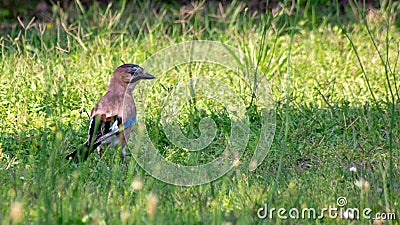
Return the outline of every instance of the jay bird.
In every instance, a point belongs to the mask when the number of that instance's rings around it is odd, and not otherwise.
[[[143,79],[155,79],[153,75],[149,74],[140,66],[133,64],[125,64],[118,67],[113,73],[113,75],[109,83],[107,92],[105,94],[94,107],[91,112],[90,121],[87,139],[83,147],[67,155],[66,159],[76,162],[82,161],[87,159],[92,150],[97,149],[99,155],[101,156],[102,150],[105,146],[115,147],[120,145],[122,148],[121,153],[127,163],[125,147],[130,136],[131,125],[136,121],[136,110],[132,94],[133,89],[138,82]]]

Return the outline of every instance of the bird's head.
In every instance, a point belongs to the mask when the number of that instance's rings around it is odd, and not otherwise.
[[[141,67],[137,65],[133,64],[124,64],[120,66],[114,71],[114,72],[109,84],[109,89],[114,89],[118,86],[131,93],[135,86],[138,82],[139,81],[143,79],[152,79],[156,78],[153,75],[149,74]]]
[[[121,82],[127,85],[131,83],[131,84],[143,79],[152,79],[156,78],[153,75],[149,74],[141,67],[137,65],[133,64],[124,64],[120,66],[114,71],[113,76],[116,80]]]

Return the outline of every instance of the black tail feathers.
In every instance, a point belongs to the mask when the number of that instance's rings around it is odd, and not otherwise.
[[[91,152],[89,147],[86,144],[82,146],[66,156],[65,159],[71,161],[75,163],[79,163],[80,162],[86,161],[90,153]]]

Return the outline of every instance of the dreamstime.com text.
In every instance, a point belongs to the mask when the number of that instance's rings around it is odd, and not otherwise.
[[[298,219],[309,219],[314,220],[326,218],[330,218],[334,219],[338,218],[360,220],[360,219],[375,220],[396,220],[396,214],[391,212],[373,213],[371,208],[362,208],[364,209],[346,207],[347,203],[347,199],[344,197],[339,197],[337,200],[337,205],[335,206],[330,205],[326,207],[319,209],[305,207],[301,209],[295,208],[285,209],[287,208],[280,208],[270,207],[266,204],[262,207],[257,210],[257,217],[260,219],[271,219],[278,218],[283,220]]]

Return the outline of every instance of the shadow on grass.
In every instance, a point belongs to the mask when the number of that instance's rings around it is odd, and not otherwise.
[[[193,3],[192,1],[168,1],[163,3],[128,2],[126,5],[120,2],[106,1],[82,1],[78,4],[72,1],[65,1],[61,4],[54,4],[50,1],[37,1],[34,9],[32,4],[28,4],[24,7],[14,1],[0,3],[0,8],[4,8],[0,12],[0,28],[2,31],[2,35],[5,39],[9,33],[13,38],[23,29],[16,17],[20,17],[23,22],[27,25],[34,17],[37,23],[47,23],[49,27],[54,27],[59,26],[59,17],[65,13],[69,14],[68,21],[63,21],[72,24],[78,20],[82,19],[82,10],[86,11],[83,19],[88,20],[92,17],[97,17],[98,14],[109,10],[111,4],[113,12],[121,12],[127,14],[121,18],[121,25],[132,19],[132,10],[135,14],[140,14],[150,21],[152,20],[148,15],[157,15],[157,17],[164,17],[161,15],[164,11],[175,16],[181,16],[199,11],[200,19],[206,18],[211,21],[214,27],[226,27],[226,20],[222,17],[234,15],[217,15],[231,9],[238,9],[238,13],[245,15],[254,19],[260,20],[260,16],[271,15],[275,18],[275,27],[282,28],[287,24],[289,18],[293,19],[295,17],[296,3],[292,2],[283,4],[278,1],[269,1],[268,5],[265,1],[234,2],[230,1]],[[299,12],[299,21],[306,30],[311,31],[315,30],[321,26],[327,24],[334,26],[343,26],[347,29],[351,29],[354,25],[358,25],[365,17],[369,17],[376,21],[382,21],[384,16],[379,14],[379,11],[387,11],[387,4],[376,1],[367,1],[364,7],[364,1],[357,2],[348,0],[332,1],[324,1],[322,2],[308,0],[310,1],[301,1]],[[400,18],[396,15],[400,5],[396,2],[392,4],[392,10],[391,14],[393,19],[392,23],[396,26],[400,26]],[[178,21],[173,17],[169,18],[165,17],[164,23],[174,24]],[[134,31],[133,35],[142,32],[138,26]],[[283,31],[278,34],[283,35],[291,31]],[[197,22],[188,20],[190,26]],[[80,21],[85,25],[88,21]],[[361,13],[365,9],[365,16]],[[180,15],[175,14],[179,11]],[[221,7],[224,9],[221,13]],[[61,18],[62,21],[67,18]],[[90,22],[86,25],[90,26]],[[229,13],[236,11],[232,10]],[[255,17],[252,15],[259,15]],[[337,16],[339,15],[339,22]]]

